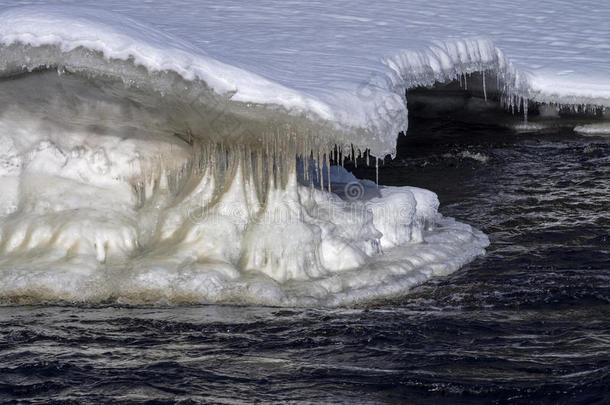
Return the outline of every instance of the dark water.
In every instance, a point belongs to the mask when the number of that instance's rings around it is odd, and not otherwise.
[[[474,225],[488,233],[492,242],[487,255],[449,277],[430,281],[403,298],[368,308],[342,309],[290,309],[220,306],[165,308],[77,307],[48,306],[0,307],[0,401],[19,403],[360,403],[469,404],[473,403],[594,404],[610,403],[610,218],[608,213],[610,192],[610,138],[580,137],[572,133],[518,134],[492,127],[423,121],[411,129],[407,141],[401,141],[399,158],[379,172],[382,184],[423,186],[439,193],[443,213]],[[361,168],[359,175],[375,175]]]

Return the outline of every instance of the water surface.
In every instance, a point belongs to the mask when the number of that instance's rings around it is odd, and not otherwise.
[[[610,402],[610,223],[608,212],[610,189],[610,138],[581,137],[569,131],[556,130],[545,134],[519,134],[492,126],[421,120],[399,144],[398,158],[380,170],[380,182],[389,185],[412,185],[432,189],[440,195],[442,213],[471,224],[489,234],[492,243],[486,255],[449,277],[434,279],[404,296],[365,308],[299,309],[229,306],[214,306],[129,308],[113,306],[80,307],[66,306],[0,306],[0,400],[10,403],[252,403],[360,403],[469,404],[473,403],[602,404]],[[374,178],[374,170],[360,167],[358,175]]]

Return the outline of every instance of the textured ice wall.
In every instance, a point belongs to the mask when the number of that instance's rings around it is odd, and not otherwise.
[[[328,176],[328,145],[302,142],[309,135],[281,120],[278,126],[261,127],[256,116],[244,126],[262,131],[245,138],[223,136],[202,126],[178,134],[185,105],[148,89],[126,87],[119,81],[52,71],[37,71],[0,81],[0,302],[75,301],[79,302],[168,303],[230,302],[278,305],[333,305],[352,303],[400,293],[434,275],[448,274],[482,253],[489,240],[480,231],[438,215],[436,194],[416,188],[380,188],[368,181],[359,181],[341,168],[333,168]],[[186,118],[193,114],[197,123],[200,115],[186,108]],[[264,136],[265,128],[279,131]],[[343,197],[327,192],[329,186]],[[307,158],[313,150],[316,161]]]

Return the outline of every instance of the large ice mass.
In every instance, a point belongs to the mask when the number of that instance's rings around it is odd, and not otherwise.
[[[150,4],[108,2],[103,9],[45,2],[0,10],[0,298],[4,301],[170,302],[232,302],[277,305],[337,305],[360,302],[401,293],[435,275],[449,274],[482,253],[489,240],[480,231],[438,214],[439,201],[433,192],[411,187],[381,187],[331,164],[353,155],[383,156],[394,151],[396,135],[407,126],[406,89],[459,79],[496,93],[503,103],[516,109],[527,108],[528,100],[558,104],[610,106],[608,6],[592,3],[575,8],[559,1],[486,5],[468,1],[449,6],[444,2],[334,2],[324,5],[305,2],[154,2]]]

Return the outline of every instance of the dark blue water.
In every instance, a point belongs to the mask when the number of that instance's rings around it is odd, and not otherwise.
[[[610,217],[608,213],[610,192],[610,138],[582,137],[561,129],[545,134],[519,134],[489,126],[424,121],[412,127],[408,138],[400,141],[398,158],[379,171],[384,184],[421,186],[438,192],[442,204],[441,211],[486,231],[492,242],[487,255],[449,277],[431,280],[404,297],[363,308],[323,309],[292,309],[228,306],[152,308],[45,306],[0,306],[0,401],[8,403],[259,403],[522,404],[610,404]],[[360,168],[359,176],[374,176],[373,172]]]

